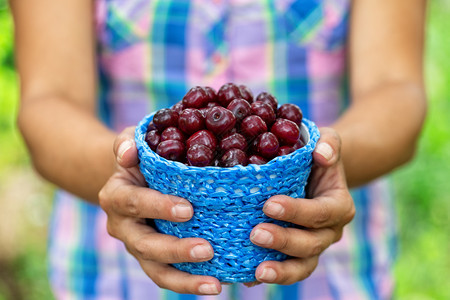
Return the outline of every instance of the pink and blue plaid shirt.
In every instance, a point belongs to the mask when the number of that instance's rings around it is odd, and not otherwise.
[[[207,85],[218,88],[224,83],[231,82],[248,85],[254,92],[267,91],[276,95],[281,103],[291,102],[299,105],[306,116],[322,126],[332,124],[349,104],[346,70],[346,41],[351,0],[194,0],[96,0],[96,19],[98,39],[99,78],[101,90],[98,101],[99,117],[109,126],[118,131],[127,126],[134,125],[146,114],[179,101],[189,88],[196,85]],[[206,296],[182,295],[158,288],[145,274],[121,242],[109,236],[106,229],[106,215],[101,209],[63,191],[58,193],[55,200],[49,241],[49,272],[53,291],[58,299],[134,299],[138,300],[149,299],[252,299],[322,300],[329,299],[390,299],[393,291],[392,268],[395,251],[395,223],[392,200],[385,179],[353,191],[357,212],[354,220],[345,229],[342,239],[324,252],[314,273],[307,280],[288,286],[262,284],[250,289],[240,284],[225,286],[220,296]]]

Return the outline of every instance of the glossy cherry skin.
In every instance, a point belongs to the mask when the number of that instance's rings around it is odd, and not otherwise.
[[[227,107],[227,109],[231,111],[235,116],[238,123],[240,123],[243,119],[251,114],[252,108],[251,110],[251,105],[246,100],[242,99],[233,99]]]
[[[185,108],[181,100],[180,102],[179,102],[174,105],[173,105],[171,109],[175,111],[179,114],[181,114],[181,113],[184,109]]]
[[[243,98],[243,97],[240,90],[238,86],[233,83],[227,83],[220,88],[217,94],[217,102],[219,102],[223,107],[227,107],[230,102],[235,99]]]
[[[297,105],[293,104],[283,104],[278,108],[277,115],[278,118],[282,118],[290,120],[297,124],[300,128],[303,117],[303,114],[301,110]]]
[[[179,129],[185,133],[189,135],[190,135],[196,132],[205,128],[205,120],[201,112],[197,109],[192,108],[188,108],[184,110],[183,111],[179,116],[178,125]]]
[[[216,102],[209,102],[206,106],[206,108],[212,108],[210,107],[220,106],[220,104]]]
[[[204,89],[206,92],[208,96],[208,103],[213,102],[215,102],[216,101],[217,93],[212,87],[206,86],[205,85]]]
[[[250,115],[243,120],[240,127],[240,132],[248,139],[254,139],[262,133],[267,131],[267,126],[266,124],[261,117],[254,115]]]
[[[264,102],[260,101],[256,101],[251,104],[251,112],[253,115],[257,115],[261,117],[265,122],[268,127],[270,127],[274,122],[276,118],[276,115],[274,111],[270,105]]]
[[[264,158],[260,156],[256,155],[251,155],[248,160],[248,164],[253,164],[262,165],[267,163],[267,160]]]
[[[261,101],[270,105],[275,112],[277,111],[278,103],[277,99],[272,95],[266,92],[259,93],[255,100],[256,101]]]
[[[289,154],[295,151],[296,150],[292,147],[288,146],[282,146],[278,149],[277,156],[281,156]]]
[[[225,167],[232,167],[238,165],[246,166],[248,162],[248,159],[246,154],[243,150],[233,148],[226,151],[224,155],[221,157],[220,162],[220,166]]]
[[[203,167],[210,165],[211,165],[214,159],[214,153],[210,148],[200,144],[196,144],[189,148],[187,152],[187,158],[188,164],[192,166]]]
[[[188,149],[192,147],[197,144],[206,146],[212,150],[215,150],[217,147],[217,140],[213,133],[210,131],[206,130],[202,130],[197,132],[190,136],[186,142],[186,146]]]
[[[177,127],[167,127],[161,134],[161,141],[170,140],[178,140],[182,142],[186,141],[185,140],[185,137],[182,131]]]
[[[233,127],[230,131],[229,130],[226,134],[222,135],[222,139],[227,137],[233,134],[238,133],[237,126],[239,125],[236,123],[235,127]]]
[[[231,111],[223,107],[217,106],[211,108],[207,114],[206,121],[206,125],[207,129],[214,133],[217,136],[222,136],[232,129],[236,123],[236,118]]]
[[[161,141],[161,137],[157,130],[152,130],[146,133],[145,140],[150,148],[154,151],[155,151],[158,145]]]
[[[295,150],[299,149],[305,146],[306,144],[304,140],[303,141],[303,136],[301,136],[298,140],[298,141],[291,147]]]
[[[199,109],[198,109],[201,113],[204,119],[206,120],[206,117],[208,112],[210,108],[206,107],[204,107]]]
[[[250,104],[253,103],[254,99],[254,97],[252,92],[247,86],[243,85],[239,85],[239,88],[241,92],[242,98],[248,101]]]
[[[182,102],[185,108],[200,108],[205,106],[210,100],[210,96],[204,88],[200,86],[196,86],[196,87],[191,88],[188,92],[183,98]]]
[[[145,131],[149,132],[153,130],[157,130],[157,128],[152,120],[148,125],[147,128],[147,130]]]
[[[289,120],[278,118],[272,126],[271,131],[277,137],[280,142],[280,144],[290,146],[294,145],[298,140],[300,137],[300,130],[298,126],[293,122]]]
[[[221,150],[223,154],[224,153],[228,150],[234,148],[239,149],[245,151],[247,150],[247,142],[245,138],[245,137],[238,133],[234,133],[234,134],[229,135],[221,140],[220,145],[220,152]]]
[[[269,132],[265,132],[258,136],[256,144],[257,152],[259,155],[265,158],[270,159],[276,156],[277,153],[279,148],[279,142],[277,138],[273,133]]]
[[[219,167],[220,167],[220,159],[219,158],[215,158],[212,163],[212,166]]]
[[[159,109],[155,114],[153,118],[153,122],[157,129],[160,131],[164,130],[165,128],[178,125],[178,120],[179,116],[177,112],[170,109]]]
[[[157,147],[156,151],[158,155],[169,160],[178,161],[183,161],[183,160],[185,156],[185,148],[184,143],[181,142],[177,140],[168,140],[161,142]]]

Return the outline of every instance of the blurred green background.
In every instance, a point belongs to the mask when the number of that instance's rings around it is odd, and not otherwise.
[[[427,29],[426,60],[426,80],[429,99],[429,113],[415,160],[407,166],[396,171],[393,175],[399,218],[400,240],[398,261],[395,271],[397,283],[396,299],[418,300],[437,299],[450,299],[450,184],[447,183],[450,177],[450,41],[447,31],[450,26],[450,0],[429,1]],[[14,69],[12,21],[5,0],[0,0],[0,205],[0,299],[28,299],[33,300],[52,299],[46,276],[46,228],[50,211],[52,187],[33,173],[29,158],[15,124],[15,118],[18,107],[18,80]]]

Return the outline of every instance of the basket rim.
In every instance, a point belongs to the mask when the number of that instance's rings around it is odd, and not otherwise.
[[[228,173],[228,172],[248,170],[249,171],[253,169],[260,171],[269,170],[275,165],[287,161],[292,161],[293,158],[297,158],[312,153],[316,145],[320,135],[318,128],[313,121],[303,118],[302,123],[302,129],[305,129],[309,135],[309,139],[307,144],[291,153],[273,158],[264,165],[249,164],[246,166],[238,165],[228,168],[212,166],[201,167],[193,166],[189,166],[177,161],[168,160],[160,156],[149,147],[145,140],[146,131],[148,125],[153,118],[156,111],[145,116],[137,125],[135,131],[135,139],[136,145],[139,151],[139,157],[145,156],[147,155],[153,157],[158,162],[163,163],[169,167],[181,169],[194,172],[202,171],[203,172],[207,171],[222,172]]]

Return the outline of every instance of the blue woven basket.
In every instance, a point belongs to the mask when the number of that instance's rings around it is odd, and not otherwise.
[[[140,161],[140,169],[150,187],[165,194],[175,195],[189,200],[193,204],[194,212],[192,219],[186,222],[171,222],[163,220],[154,220],[159,232],[183,238],[188,237],[199,237],[208,240],[214,249],[214,257],[208,262],[173,264],[178,269],[193,274],[214,276],[222,282],[250,282],[255,280],[255,268],[264,260],[284,260],[287,256],[277,251],[256,246],[249,239],[251,230],[259,223],[273,223],[287,227],[291,224],[269,218],[261,211],[265,201],[271,196],[281,194],[293,197],[304,197],[306,184],[311,170],[312,154],[319,136],[319,132],[315,124],[308,120],[303,120],[302,133],[309,137],[307,145],[287,155],[278,157],[263,165],[236,166],[231,168],[187,166],[181,163],[164,159],[151,150],[145,141],[146,127],[153,117],[153,113],[145,117],[137,126],[135,135]]]

